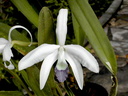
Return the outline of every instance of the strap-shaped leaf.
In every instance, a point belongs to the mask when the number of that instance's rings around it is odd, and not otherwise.
[[[37,27],[38,27],[38,15],[32,7],[28,2],[28,0],[11,0],[12,3],[16,6],[19,11],[21,11],[22,14],[33,24]]]
[[[29,81],[29,83],[28,81],[29,85],[35,93],[37,96],[44,95],[42,96],[47,96],[45,93],[45,91],[40,90],[39,83],[39,70],[36,66],[32,66],[32,67],[27,68],[26,73],[27,73],[27,77]],[[50,95],[51,93],[50,92],[52,91],[49,91]],[[24,75],[23,73],[22,75]],[[33,71],[33,72],[32,73],[32,71]]]
[[[116,75],[117,71],[117,65],[115,55],[112,47],[104,31],[95,14],[90,6],[88,2],[88,0],[68,0],[69,5],[73,14],[81,27],[85,33],[88,38],[89,41],[95,50],[95,51],[100,59],[102,61],[112,74]]]
[[[0,96],[24,96],[22,92],[18,91],[0,91]]]
[[[51,43],[49,44],[54,43],[55,43],[55,33],[53,29],[53,19],[52,15],[50,11],[47,7],[43,7],[40,12],[39,17],[38,32],[38,45],[45,43]]]
[[[73,24],[74,28],[73,26],[74,29],[75,37],[77,44],[81,45],[82,46],[83,46],[85,38],[85,35],[83,35],[84,33],[77,21],[75,17],[74,17],[72,13],[72,18]]]

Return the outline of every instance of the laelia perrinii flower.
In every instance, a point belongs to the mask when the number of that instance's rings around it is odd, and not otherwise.
[[[13,54],[11,49],[13,45],[13,43],[11,39],[11,34],[12,30],[17,29],[15,28],[20,28],[25,29],[30,35],[32,40],[31,32],[30,34],[29,30],[24,27],[20,25],[16,25],[16,26],[11,27],[9,31],[8,40],[4,39],[5,38],[0,38],[0,55],[2,52],[4,64],[5,67],[11,70],[12,69],[14,69],[14,66],[10,60],[12,56],[13,58]],[[9,62],[9,64],[5,63],[8,62]]]
[[[3,38],[0,38],[0,53],[4,54],[3,55],[4,66],[9,69],[14,69],[14,65],[12,64],[10,60],[11,58],[12,56],[13,58],[13,54],[11,50],[11,43],[7,40]],[[6,62],[7,60],[10,64],[7,66]]]
[[[79,45],[65,45],[66,36],[67,32],[67,20],[68,10],[66,9],[61,9],[59,12],[59,14],[57,20],[57,24],[56,33],[59,45],[49,44],[43,44],[39,46],[30,52],[20,60],[18,66],[19,70],[22,70],[27,68],[41,61],[43,61],[40,71],[40,89],[43,89],[48,78],[51,68],[56,61],[57,61],[56,68],[55,66],[55,71],[57,78],[60,82],[64,82],[66,79],[68,75],[68,65],[72,66],[71,67],[77,82],[81,90],[83,87],[83,72],[81,64],[85,67],[86,67],[90,70],[97,73],[99,72],[99,66],[96,60],[86,49]]]

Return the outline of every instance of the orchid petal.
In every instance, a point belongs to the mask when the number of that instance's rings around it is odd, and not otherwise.
[[[1,54],[3,50],[6,45],[9,41],[3,38],[0,38],[0,52]]]
[[[48,78],[51,68],[57,59],[58,50],[55,51],[49,55],[45,58],[41,67],[40,74],[40,89],[43,89]]]
[[[67,45],[65,46],[64,47],[66,52],[70,54],[80,62],[83,66],[88,68],[90,70],[96,73],[100,72],[99,71],[99,67],[98,63],[92,54],[90,53],[84,48],[79,45]]]
[[[67,20],[68,10],[66,9],[61,9],[59,12],[59,14],[57,18],[57,22],[56,33],[58,40],[59,45],[64,45],[65,43],[67,31]]]
[[[4,66],[9,69],[12,70],[15,68],[11,61],[8,62],[11,63],[7,66],[6,62],[4,62]]]
[[[74,56],[72,56],[67,53],[66,52],[66,56],[65,57],[68,62],[69,63],[71,67],[75,77],[80,89],[82,90],[83,88],[83,71],[81,66],[79,62],[74,58],[72,57]]]
[[[8,39],[10,43],[12,41],[11,38],[11,33],[14,29],[19,28],[21,28],[27,31],[29,34],[31,38],[31,42],[28,46],[31,46],[33,41],[32,40],[33,40],[32,35],[28,29],[23,26],[19,25],[16,25],[12,27],[11,28],[9,31]]]
[[[30,52],[20,60],[18,66],[19,70],[22,70],[27,68],[35,64],[36,63],[40,62],[41,61],[47,56],[56,50],[61,46],[58,45],[44,44],[43,44],[39,46]]]
[[[13,57],[13,54],[11,50],[11,45],[9,41],[4,48],[3,51],[2,55],[3,53],[3,61],[10,61],[11,57]]]

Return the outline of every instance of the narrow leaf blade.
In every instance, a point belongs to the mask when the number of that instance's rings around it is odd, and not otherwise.
[[[111,46],[111,45],[105,33],[96,17],[93,11],[87,1],[88,0],[68,0],[70,8],[71,8],[71,10],[79,24],[85,33],[88,38],[89,41],[95,50],[97,54],[106,67],[107,67],[112,74],[116,75],[117,71],[117,65],[115,55],[112,47]]]
[[[25,96],[19,91],[0,91],[0,96]]]
[[[22,14],[33,24],[37,27],[38,27],[38,15],[32,7],[28,2],[28,0],[11,0],[12,3],[16,6],[19,11],[21,11]]]

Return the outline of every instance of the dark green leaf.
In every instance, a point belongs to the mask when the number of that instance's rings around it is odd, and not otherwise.
[[[27,77],[27,78],[29,85],[33,91],[34,91],[37,96],[42,96],[40,95],[46,96],[44,92],[45,91],[40,90],[39,84],[40,86],[39,81],[39,69],[35,66],[33,66],[26,69]],[[49,90],[48,89],[48,91],[49,91]],[[50,94],[49,93],[49,95],[50,95]]]
[[[28,2],[28,0],[11,0],[12,3],[16,6],[19,11],[21,11],[24,16],[33,24],[37,27],[38,27],[38,15],[32,7]]]
[[[0,96],[25,96],[21,93],[23,92],[17,91],[0,91]]]
[[[85,38],[85,35],[83,35],[84,33],[77,21],[75,17],[72,15],[73,27],[74,25],[73,29],[74,27],[74,31],[77,44],[81,45],[82,46],[83,46]]]
[[[85,33],[89,41],[93,47],[95,51],[100,59],[109,70],[112,74],[116,75],[117,73],[117,65],[115,55],[112,47],[102,27],[93,11],[90,6],[88,2],[88,0],[68,0],[69,4],[69,5],[74,16],[81,27]]]
[[[55,34],[53,28],[53,19],[52,15],[50,11],[47,7],[43,7],[40,12],[39,17],[38,32],[38,43],[39,45],[45,43],[49,43],[52,44],[50,43],[55,43]]]

